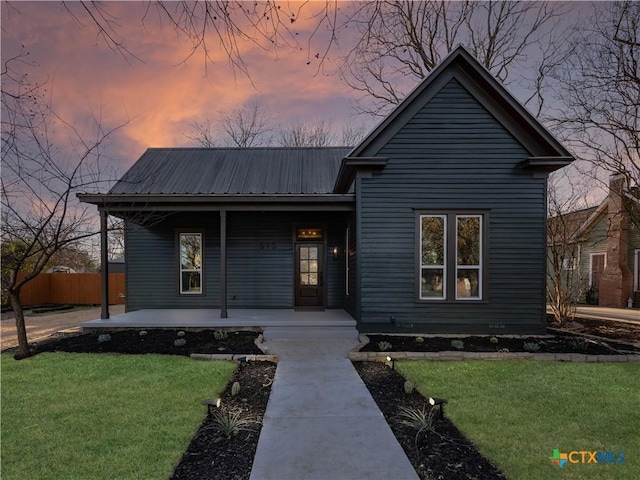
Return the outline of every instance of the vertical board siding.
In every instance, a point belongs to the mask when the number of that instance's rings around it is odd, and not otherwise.
[[[219,211],[196,214],[178,214],[170,216],[158,225],[150,227],[128,225],[126,232],[127,310],[149,308],[220,308],[220,270]],[[299,214],[288,212],[249,212],[227,211],[227,299],[229,308],[294,308],[294,224],[319,222],[327,227],[326,261],[325,280],[327,284],[327,308],[341,308],[344,288],[344,271],[339,260],[333,260],[332,248],[336,245],[343,250],[343,215],[317,213]],[[179,295],[178,290],[178,265],[176,241],[176,231],[204,231],[204,290],[202,295]]]
[[[545,305],[545,198],[546,180],[520,170],[516,165],[530,155],[487,110],[482,107],[457,81],[452,80],[396,135],[379,151],[378,156],[388,158],[387,167],[370,178],[360,178],[361,226],[361,322],[377,324],[378,329],[405,328],[409,330],[470,332],[487,331],[541,331]],[[416,210],[465,209],[489,211],[490,221],[485,226],[489,233],[488,278],[484,291],[485,302],[465,302],[445,303],[416,301]]]

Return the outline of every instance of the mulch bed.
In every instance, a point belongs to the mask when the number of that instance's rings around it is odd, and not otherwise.
[[[253,422],[249,431],[243,431],[228,439],[216,431],[212,418],[206,418],[173,473],[172,480],[185,480],[218,479],[241,480],[249,478],[261,428],[277,365],[267,362],[251,362],[242,365],[237,369],[231,381],[221,397],[220,412],[241,412],[242,418]],[[235,397],[231,395],[231,385],[237,381],[241,386],[240,393]]]
[[[554,337],[544,338],[537,337],[515,338],[495,336],[496,341],[491,342],[491,336],[471,336],[458,338],[463,342],[462,351],[473,352],[526,352],[525,343],[536,344],[540,347],[537,353],[573,353],[595,355],[614,355],[624,353],[636,352],[640,354],[640,348],[631,342],[640,342],[640,326],[608,321],[581,319],[561,327],[564,332],[558,332],[559,325],[552,322],[548,323],[549,333]],[[453,351],[458,350],[452,345],[453,337],[421,337],[421,341],[416,341],[418,335],[408,336],[386,335],[369,335],[370,343],[363,347],[361,351],[376,352],[380,351],[399,352],[403,351],[426,352]],[[386,342],[392,346],[384,350],[380,349],[379,342]],[[582,337],[587,335],[604,338],[602,340]]]
[[[246,331],[228,332],[228,338],[217,340],[214,336],[214,330],[189,331],[182,331],[184,336],[177,336],[181,330],[171,329],[145,329],[146,334],[141,335],[139,330],[104,331],[80,334],[68,334],[58,333],[42,341],[31,345],[34,354],[45,352],[103,353],[142,354],[154,353],[176,355],[189,355],[193,353],[216,354],[263,354],[254,343],[259,333]],[[185,339],[184,345],[176,345],[175,340]],[[16,349],[7,349],[10,353]],[[100,337],[106,334],[110,337]]]
[[[427,352],[454,351],[459,350],[452,345],[452,341],[461,340],[463,344],[459,351],[476,352],[526,352],[525,343],[537,344],[540,348],[534,353],[574,353],[594,355],[619,355],[623,349],[626,353],[631,350],[640,353],[639,348],[614,342],[606,342],[591,340],[582,340],[578,337],[564,336],[556,336],[552,338],[508,338],[496,335],[497,343],[492,343],[489,337],[472,336],[458,338],[405,336],[387,335],[368,335],[370,342],[360,351],[377,352],[381,351],[398,352]],[[387,342],[391,347],[381,349],[380,342]],[[421,343],[416,342],[416,338],[422,338]]]
[[[445,413],[444,420],[440,418],[437,407],[433,418],[432,429],[418,434],[416,429],[402,423],[403,418],[400,414],[400,407],[431,408],[426,399],[416,392],[409,394],[404,392],[404,378],[396,371],[381,363],[373,362],[354,362],[355,367],[421,479],[436,480],[496,480],[506,478],[501,472],[479,453],[476,449],[449,420]]]

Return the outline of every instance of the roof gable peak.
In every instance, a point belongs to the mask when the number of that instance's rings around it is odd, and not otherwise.
[[[424,106],[446,85],[454,78],[503,125],[534,157],[562,157],[571,158],[571,155],[535,117],[507,91],[503,85],[462,45],[459,45],[446,57],[396,107],[350,152],[349,157],[375,157],[382,147]]]

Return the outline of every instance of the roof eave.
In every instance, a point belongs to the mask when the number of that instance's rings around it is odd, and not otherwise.
[[[566,166],[572,163],[574,157],[568,156],[553,157],[531,157],[521,162],[520,165],[523,169],[535,172],[546,173],[550,173]]]
[[[115,210],[122,211],[167,209],[168,210],[199,210],[210,208],[214,210],[229,208],[248,209],[252,208],[286,210],[323,208],[334,209],[351,210],[355,201],[354,194],[257,194],[252,195],[230,194],[93,194],[77,194],[80,201],[98,206],[99,210]]]
[[[388,159],[380,157],[359,157],[355,158],[349,157],[345,157],[342,161],[333,190],[334,194],[345,194],[348,190],[359,172],[367,171],[370,172],[380,170],[386,166]]]

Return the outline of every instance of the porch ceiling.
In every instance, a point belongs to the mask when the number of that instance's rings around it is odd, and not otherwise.
[[[81,324],[82,329],[157,328],[229,328],[262,329],[269,327],[304,326],[313,327],[336,327],[355,326],[356,322],[347,312],[341,309],[333,309],[321,311],[295,311],[291,309],[228,309],[228,318],[220,318],[220,309],[144,309],[113,316],[109,319],[100,319],[88,321]]]

